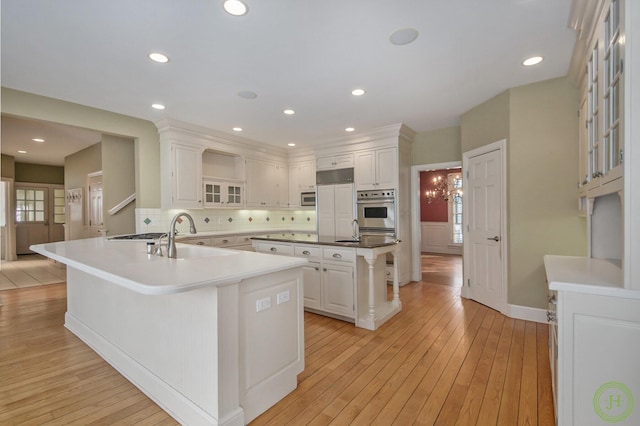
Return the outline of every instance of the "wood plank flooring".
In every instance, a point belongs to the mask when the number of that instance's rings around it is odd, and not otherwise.
[[[298,377],[298,388],[250,424],[257,425],[554,425],[547,343],[547,325],[507,318],[483,305],[459,297],[459,288],[422,281],[401,288],[402,311],[375,332],[356,328],[351,324],[305,312],[305,369]],[[177,423],[72,334],[63,327],[67,288],[63,283],[38,287],[1,291],[5,306],[0,307],[0,425],[112,425],[168,425]]]
[[[62,282],[66,281],[66,269],[65,265],[50,260],[38,254],[18,255],[18,260],[12,262],[2,261],[0,265],[0,290],[4,290],[29,287]]]

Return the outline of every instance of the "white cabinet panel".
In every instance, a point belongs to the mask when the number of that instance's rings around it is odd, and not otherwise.
[[[322,157],[318,157],[317,162],[317,170],[321,170],[338,169],[354,167],[354,155],[351,153],[347,153],[343,154],[338,154],[327,156]]]
[[[398,174],[398,161],[396,148],[384,148],[384,149],[361,151],[356,153],[355,177],[357,190],[382,189],[392,189],[397,188]]]
[[[304,299],[304,305],[306,308],[317,309],[322,309],[322,297],[321,274],[320,263],[316,262],[310,262],[303,267]]]
[[[322,275],[323,293],[324,302],[323,305],[324,310],[333,313],[350,317],[354,317],[354,287],[353,266],[338,265],[330,263],[323,263]]]
[[[202,208],[202,162],[201,149],[185,145],[176,144],[172,144],[171,150],[172,152],[172,207],[177,208]]]
[[[336,238],[343,237],[348,237],[352,235],[354,215],[354,190],[352,184],[342,184],[338,185],[320,185],[317,189],[317,208],[318,234],[322,236],[328,236]]]

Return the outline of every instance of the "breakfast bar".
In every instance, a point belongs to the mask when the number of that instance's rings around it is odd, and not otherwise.
[[[178,244],[176,259],[147,253],[145,242],[122,242],[94,238],[30,246],[31,250],[67,265],[67,307],[65,326],[88,345],[142,391],[183,425],[245,425],[297,387],[297,375],[304,370],[304,345],[302,268],[308,260],[217,248]]]

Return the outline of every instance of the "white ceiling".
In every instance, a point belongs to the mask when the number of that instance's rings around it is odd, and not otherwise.
[[[242,137],[284,147],[291,141],[303,147],[345,135],[345,127],[355,127],[357,132],[402,122],[419,132],[457,125],[462,113],[509,88],[567,74],[576,35],[568,26],[571,0],[305,0],[246,0],[250,11],[245,17],[233,17],[222,10],[222,0],[70,0],[52,1],[30,0],[3,0],[1,6],[1,80],[5,87],[69,101],[153,121],[171,118],[230,133],[235,126],[243,127]],[[400,47],[388,42],[391,32],[408,26],[419,30],[417,41]],[[160,51],[172,58],[168,64],[156,64],[146,57],[152,51]],[[533,54],[546,58],[540,65],[527,68],[520,63]],[[11,143],[3,120],[2,153]],[[236,95],[246,89],[259,95],[250,101]],[[359,98],[349,94],[353,88],[363,88],[368,92]],[[152,102],[166,105],[164,112],[151,109]],[[286,107],[296,110],[295,116],[285,116],[282,112]]]

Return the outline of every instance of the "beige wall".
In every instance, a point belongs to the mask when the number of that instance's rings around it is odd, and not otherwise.
[[[0,173],[2,177],[11,178],[15,178],[15,160],[13,156],[6,155],[2,154],[1,156]]]
[[[543,254],[586,255],[586,221],[578,215],[577,191],[578,159],[578,91],[567,78],[559,78],[510,89],[465,113],[461,121],[462,153],[502,139],[507,139],[507,166],[508,264],[508,303],[543,309],[547,307],[547,291],[543,262]]]
[[[135,181],[138,207],[152,208],[160,206],[160,162],[158,130],[152,122],[93,108],[2,87],[2,112],[16,116],[48,121],[96,130],[103,133],[131,137],[135,142]]]
[[[87,174],[97,172],[102,170],[102,162],[101,143],[97,143],[85,149],[68,156],[65,159],[65,190],[77,188],[85,188],[84,197],[87,197],[86,191],[87,181]]]
[[[447,162],[462,161],[461,140],[461,130],[460,126],[455,126],[436,130],[417,133],[411,147],[411,165],[434,164]]]
[[[509,91],[502,93],[475,107],[461,116],[461,152],[463,153],[488,144],[507,138],[509,130]]]
[[[575,255],[586,256],[586,222],[578,214],[577,188],[578,172],[578,91],[567,78],[560,78],[510,89],[510,116],[508,156],[509,180],[509,284],[509,302],[514,304],[542,308],[547,307],[545,274],[542,258],[544,254]]]
[[[61,185],[64,184],[64,167],[58,166],[23,163],[15,163],[15,181],[18,182],[38,183],[57,184]]]
[[[108,235],[117,235],[135,232],[135,211],[136,203],[132,202],[114,215],[109,215],[108,210],[115,206],[135,192],[134,142],[132,139],[106,135],[102,135],[101,151],[103,178],[103,208],[104,228],[108,231]]]

